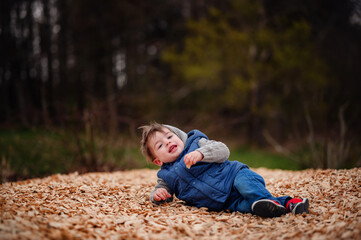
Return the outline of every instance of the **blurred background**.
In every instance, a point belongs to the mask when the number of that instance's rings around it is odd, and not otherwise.
[[[319,168],[348,168],[361,166],[361,93],[361,2],[357,0],[307,0],[303,1],[239,0],[208,1],[200,0],[76,0],[1,0],[0,7],[0,149],[2,182],[69,172],[108,171],[149,167],[139,150],[140,132],[137,128],[152,121],[174,125],[186,131],[196,128],[204,132],[212,139],[224,141],[231,150],[230,160],[238,160],[254,167],[290,169]]]

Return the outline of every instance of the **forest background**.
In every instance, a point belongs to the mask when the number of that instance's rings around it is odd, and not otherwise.
[[[192,0],[109,0],[105,1],[87,0],[2,0],[0,4],[0,135],[1,182],[68,172],[107,171],[145,167],[149,167],[139,152],[139,127],[153,120],[177,126],[186,131],[196,128],[206,132],[210,138],[223,141],[231,148],[231,160],[239,160],[255,167],[261,166],[291,169],[314,168],[339,168],[361,166],[361,93],[361,2],[356,0],[314,0],[310,1],[230,0],[216,1]]]

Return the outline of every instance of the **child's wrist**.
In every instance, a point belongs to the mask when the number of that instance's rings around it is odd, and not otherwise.
[[[194,150],[197,151],[199,154],[200,152],[200,160],[198,161],[200,161],[204,159],[204,157],[203,153],[198,150]]]

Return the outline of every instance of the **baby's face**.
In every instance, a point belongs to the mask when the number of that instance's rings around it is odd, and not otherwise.
[[[151,150],[155,158],[154,161],[157,165],[162,165],[163,163],[167,163],[175,161],[184,149],[184,144],[180,138],[175,134],[173,132],[166,128],[163,129],[164,132],[155,132],[155,134],[149,139],[148,146]]]

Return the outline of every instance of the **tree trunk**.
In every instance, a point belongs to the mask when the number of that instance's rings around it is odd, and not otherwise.
[[[52,43],[52,28],[50,18],[50,4],[48,0],[43,0],[44,12],[44,25],[42,41],[42,50],[45,57],[46,55],[47,66],[46,70],[47,79],[44,79],[45,81],[46,90],[43,97],[45,98],[46,104],[42,106],[46,108],[46,112],[48,112],[49,120],[56,115],[55,110],[54,104],[53,79],[53,72],[52,68],[53,62],[53,55],[51,51]],[[51,122],[49,122],[48,120],[47,125]]]

